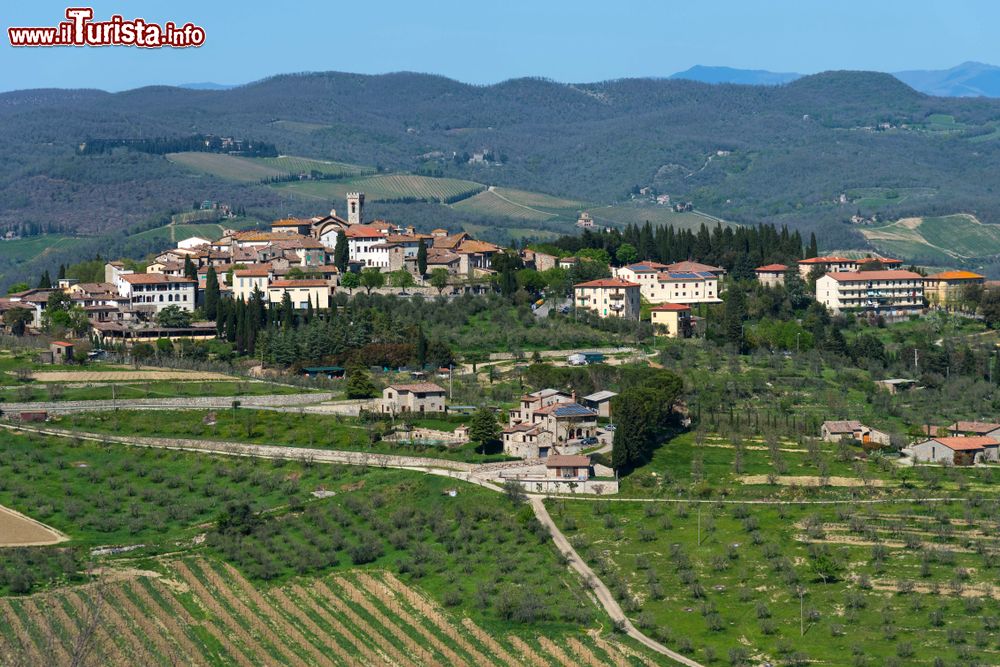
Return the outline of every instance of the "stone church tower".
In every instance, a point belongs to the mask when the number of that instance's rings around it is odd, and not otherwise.
[[[364,193],[358,192],[350,192],[346,194],[348,213],[347,220],[350,225],[363,224],[363,209],[365,198]]]

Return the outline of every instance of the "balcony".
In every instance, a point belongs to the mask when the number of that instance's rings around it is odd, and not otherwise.
[[[625,298],[625,294],[624,293],[616,292],[617,293],[612,293],[607,297],[611,300],[621,300]]]

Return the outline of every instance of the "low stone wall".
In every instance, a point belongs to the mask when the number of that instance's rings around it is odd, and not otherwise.
[[[234,400],[239,402],[241,408],[276,407],[303,406],[330,400],[335,395],[329,392],[307,393],[298,394],[212,397],[178,397],[174,398],[101,400],[36,402],[26,403],[0,403],[0,408],[6,415],[15,415],[22,412],[43,411],[51,414],[89,411],[154,409],[230,409]]]
[[[517,481],[526,492],[534,494],[589,495],[616,495],[619,491],[619,484],[617,480],[592,480],[582,481],[551,478],[506,477],[501,481]]]

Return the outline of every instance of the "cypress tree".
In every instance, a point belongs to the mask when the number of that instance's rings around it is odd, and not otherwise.
[[[419,275],[423,278],[427,272],[427,249],[424,241],[422,238],[419,242],[417,254],[417,266]]]
[[[44,289],[48,289],[52,287],[52,282],[48,270],[45,270],[39,280],[38,288]]]
[[[210,320],[216,320],[218,316],[219,311],[220,289],[217,275],[214,267],[210,266],[206,275],[205,298],[205,311],[206,317]]]
[[[184,262],[183,272],[185,277],[195,280],[197,280],[197,271],[190,257],[186,256]]]
[[[334,263],[341,275],[346,272],[349,264],[349,247],[345,232],[342,229],[337,231],[334,252]]]
[[[284,291],[281,303],[281,320],[283,329],[287,330],[291,329],[294,323],[294,309],[290,295],[287,291]]]

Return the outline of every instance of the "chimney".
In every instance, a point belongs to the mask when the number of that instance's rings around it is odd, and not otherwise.
[[[337,215],[335,207],[330,209],[330,214],[328,214],[332,217],[336,217]]]

